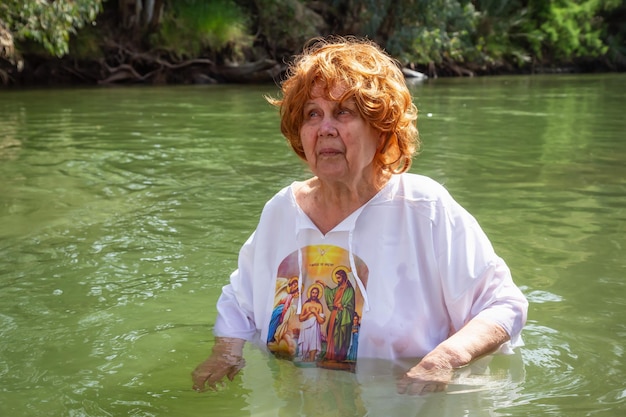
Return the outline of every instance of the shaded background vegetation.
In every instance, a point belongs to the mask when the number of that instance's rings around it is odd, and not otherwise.
[[[332,34],[351,34],[369,37],[382,45],[405,66],[433,76],[559,71],[623,71],[626,67],[626,1],[620,0],[337,0],[320,1],[299,0],[3,0],[0,4],[0,85],[27,85],[45,83],[191,83],[271,81],[279,77],[286,63],[310,37]]]

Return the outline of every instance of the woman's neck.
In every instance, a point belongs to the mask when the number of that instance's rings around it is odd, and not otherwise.
[[[314,177],[304,182],[294,191],[297,203],[323,234],[327,233],[374,197],[389,181],[391,174],[385,173],[377,177],[377,181],[364,181],[354,184],[348,184],[337,181],[329,181]]]

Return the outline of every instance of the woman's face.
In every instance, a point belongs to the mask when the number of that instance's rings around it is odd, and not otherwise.
[[[338,102],[324,99],[322,87],[318,86],[312,89],[313,97],[304,104],[304,120],[300,130],[300,135],[307,163],[314,174],[323,181],[351,183],[356,183],[364,179],[373,180],[375,175],[373,160],[378,148],[382,143],[382,135],[361,117],[353,100],[348,100],[342,104]],[[336,93],[342,91],[332,91]]]

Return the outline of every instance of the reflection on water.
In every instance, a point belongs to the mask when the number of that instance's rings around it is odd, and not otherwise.
[[[198,394],[191,390],[190,371],[209,354],[216,298],[236,263],[237,251],[254,227],[263,204],[279,188],[308,174],[279,135],[277,114],[262,98],[276,91],[272,86],[243,88],[225,86],[0,92],[0,413],[4,416],[68,415],[73,416],[405,416],[618,415],[626,409],[623,312],[626,302],[623,249],[626,244],[626,142],[622,141],[626,125],[622,112],[626,81],[622,75],[437,80],[413,88],[420,111],[420,132],[425,145],[412,170],[438,179],[479,219],[530,301],[529,322],[524,334],[525,346],[512,356],[495,356],[459,371],[447,392],[417,398],[395,394],[395,377],[411,364],[362,363],[357,374],[295,367],[252,347],[246,347],[247,366],[236,379],[216,392]]]
[[[241,376],[237,377],[235,385],[225,386],[220,392],[207,394],[211,401],[219,401],[227,395],[235,396],[239,401],[221,407],[220,411],[226,415],[277,416],[303,415],[310,416],[362,416],[368,415],[381,416],[457,416],[461,415],[492,416],[503,415],[496,410],[513,406],[522,396],[524,369],[520,355],[486,358],[465,369],[457,371],[447,393],[421,396],[400,395],[396,393],[396,379],[410,362],[393,364],[382,361],[363,361],[357,374],[314,368],[299,368],[287,361],[276,359],[252,347],[246,350],[248,364]]]

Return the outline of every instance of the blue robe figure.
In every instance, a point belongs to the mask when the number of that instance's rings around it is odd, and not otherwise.
[[[356,362],[357,358],[358,348],[358,340],[360,324],[359,323],[359,316],[355,313],[353,317],[353,323],[352,330],[351,341],[347,356],[347,361],[352,361]]]
[[[281,324],[282,313],[284,309],[284,305],[285,304],[281,303],[276,306],[272,312],[269,328],[267,343],[273,342],[277,327]]]

